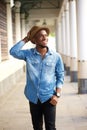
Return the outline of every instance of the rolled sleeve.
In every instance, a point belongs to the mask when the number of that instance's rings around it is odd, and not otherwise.
[[[57,61],[56,68],[56,87],[58,88],[62,88],[64,81],[64,67],[63,62],[61,57],[60,55]]]
[[[10,55],[11,55],[16,58],[23,60],[25,60],[25,58],[26,50],[21,50],[22,48],[25,44],[23,41],[19,41],[18,43],[13,46],[10,50]]]

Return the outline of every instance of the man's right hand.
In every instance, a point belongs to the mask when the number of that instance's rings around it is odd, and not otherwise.
[[[27,36],[23,39],[21,40],[24,41],[26,44],[29,40],[29,38]]]
[[[28,32],[27,35],[23,40],[26,44],[30,39],[30,32]]]

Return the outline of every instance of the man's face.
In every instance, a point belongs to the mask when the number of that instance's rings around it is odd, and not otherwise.
[[[46,46],[48,42],[48,35],[46,31],[44,30],[42,30],[38,32],[35,37],[35,43],[38,47],[38,45]]]

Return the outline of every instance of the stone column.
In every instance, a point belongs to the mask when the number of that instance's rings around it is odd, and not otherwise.
[[[59,51],[59,41],[58,32],[59,34],[58,29],[58,19],[56,19],[55,22],[55,28],[56,40],[56,51],[60,52]]]
[[[77,32],[78,36],[78,93],[87,93],[87,0],[78,0],[77,3],[77,7],[76,5],[77,9],[77,29],[78,31],[77,30],[78,34]]]
[[[62,24],[61,30],[62,28],[62,33],[61,31],[62,35],[62,43],[63,55],[64,66],[66,70],[66,51],[65,38],[65,13],[63,9],[62,16],[62,22],[61,26]]]
[[[13,38],[12,25],[12,18],[11,9],[11,5],[10,0],[5,0],[6,4],[7,14],[7,36],[8,50],[8,54],[10,58],[9,51],[10,49],[13,44]]]
[[[78,71],[77,66],[77,33],[76,18],[76,1],[75,0],[71,0],[69,1],[69,5],[70,13],[69,11],[70,17],[69,15],[70,21],[70,52],[71,50],[70,54],[71,52],[71,57],[70,70],[70,74],[71,82],[77,82],[77,69]]]
[[[1,61],[1,34],[0,36],[0,63]]]
[[[25,27],[26,33],[29,31],[32,26],[30,25],[29,24],[29,13],[27,17],[26,16],[25,24],[26,26]]]
[[[62,38],[61,34],[62,36],[61,31],[62,31],[61,28],[61,18],[59,18],[58,27],[58,38],[59,46],[58,44],[59,50],[59,52],[62,56],[63,52],[61,51],[63,51],[62,46]]]
[[[21,37],[23,38],[28,34],[25,34],[25,14],[23,12],[21,15],[21,28],[22,26],[21,31]]]
[[[21,27],[20,14],[20,9],[21,3],[18,1],[16,1],[15,4],[15,25],[16,29],[15,27],[16,33],[16,41],[17,43],[20,39],[21,41]]]
[[[70,75],[70,30],[69,26],[70,28],[69,23],[69,2],[67,1],[65,8],[65,26],[66,30],[64,31],[66,31],[65,35],[66,39],[65,38],[66,42],[66,75]]]

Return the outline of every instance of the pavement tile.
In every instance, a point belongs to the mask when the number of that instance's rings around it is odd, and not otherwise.
[[[76,83],[70,83],[70,77],[68,76],[65,77],[65,82],[62,91],[62,95],[57,105],[57,109],[56,122],[57,130],[87,130],[87,94],[83,94],[83,95],[78,94],[78,84]],[[29,105],[28,101],[25,97],[24,94],[25,78],[25,74],[23,74],[23,76],[18,83],[13,86],[11,90],[1,97],[0,98],[0,130],[33,130],[32,126],[31,117],[29,110]]]

